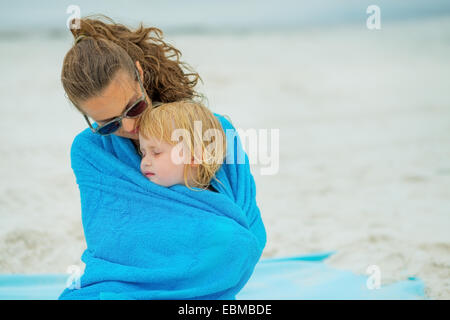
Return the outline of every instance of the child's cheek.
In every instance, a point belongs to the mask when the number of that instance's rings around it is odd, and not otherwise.
[[[140,167],[141,172],[144,173],[144,169],[145,165],[144,167],[145,162],[143,157],[141,160]]]

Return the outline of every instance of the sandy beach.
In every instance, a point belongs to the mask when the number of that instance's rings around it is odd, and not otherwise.
[[[289,32],[226,34],[179,34],[166,39],[183,52],[183,58],[201,75],[203,82],[198,89],[208,97],[208,106],[212,111],[229,116],[238,129],[279,129],[279,172],[273,175],[261,175],[261,163],[251,165],[257,187],[257,197],[268,236],[263,258],[331,251],[337,252],[325,262],[334,267],[365,275],[368,266],[377,265],[381,269],[381,285],[415,276],[424,280],[427,296],[433,299],[450,299],[450,17],[385,23],[380,31],[370,31],[364,25],[301,29]],[[32,38],[0,39],[1,94],[0,146],[0,273],[65,273],[69,264],[81,265],[80,257],[85,247],[78,190],[70,165],[70,146],[75,135],[86,127],[84,120],[66,99],[59,78],[64,55],[73,43],[68,34],[65,38]]]

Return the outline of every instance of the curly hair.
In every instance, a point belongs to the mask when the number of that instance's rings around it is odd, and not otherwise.
[[[61,81],[67,97],[79,111],[83,113],[79,106],[83,101],[96,96],[109,85],[118,71],[123,70],[133,79],[137,80],[135,62],[139,61],[144,73],[143,84],[151,101],[172,102],[184,99],[199,98],[203,96],[193,89],[201,78],[188,64],[180,61],[181,54],[179,50],[163,41],[163,33],[160,29],[153,27],[144,27],[142,23],[134,30],[115,22],[107,16],[98,14],[85,17],[78,20],[71,20],[78,22],[79,28],[70,29],[75,39],[84,35],[82,41],[77,41],[66,54],[64,58],[61,75]]]

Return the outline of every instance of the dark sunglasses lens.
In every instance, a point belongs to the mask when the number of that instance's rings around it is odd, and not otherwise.
[[[144,100],[140,102],[139,102],[134,106],[127,112],[127,117],[134,117],[138,116],[143,113],[147,106],[147,102]]]
[[[115,121],[101,128],[98,132],[103,135],[104,135],[110,134],[116,131],[120,128],[120,123],[119,121]]]

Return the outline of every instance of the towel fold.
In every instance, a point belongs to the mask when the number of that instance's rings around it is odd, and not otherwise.
[[[88,128],[74,139],[71,151],[72,166],[80,192],[83,225],[87,248],[81,257],[86,266],[80,282],[80,288],[65,289],[59,299],[233,299],[250,277],[266,243],[266,233],[256,201],[256,191],[247,156],[244,152],[239,138],[230,122],[220,115],[215,114],[227,135],[227,160],[216,174],[221,183],[214,180],[210,183],[217,191],[193,191],[182,185],[177,185],[167,188],[151,183],[139,170],[140,158],[130,140],[113,135],[107,136],[94,135]],[[240,158],[245,160],[243,164],[237,163]]]

